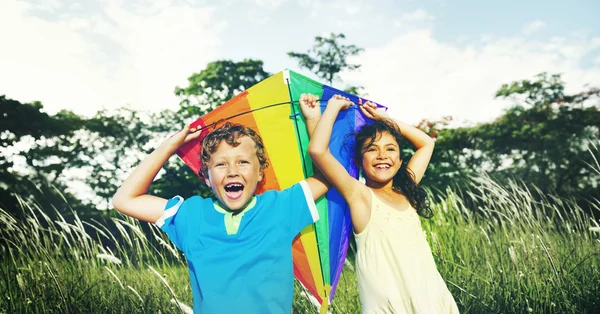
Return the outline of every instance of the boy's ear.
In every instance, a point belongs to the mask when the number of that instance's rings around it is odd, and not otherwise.
[[[264,171],[262,169],[259,173],[258,183],[259,181],[260,183],[263,179],[264,175]]]

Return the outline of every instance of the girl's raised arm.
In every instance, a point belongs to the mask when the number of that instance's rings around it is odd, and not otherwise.
[[[367,209],[370,202],[370,196],[368,188],[357,180],[348,174],[347,170],[337,160],[330,152],[328,147],[334,123],[339,111],[346,109],[353,104],[346,98],[339,95],[335,95],[330,99],[324,112],[317,124],[310,142],[308,150],[314,164],[316,164],[327,179],[344,198],[350,207],[353,224],[356,230],[360,232],[366,225],[369,219],[368,215],[369,211],[361,211],[356,209]]]

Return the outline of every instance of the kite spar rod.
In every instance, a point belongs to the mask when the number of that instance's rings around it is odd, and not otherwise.
[[[257,111],[267,109],[273,107],[284,105],[288,104],[299,103],[299,101],[286,101],[288,102],[284,102],[267,105],[266,106],[250,110],[238,113],[229,117],[221,119],[219,121],[206,125],[205,126],[198,129],[197,130],[197,131],[201,131],[209,128],[224,121],[243,115],[251,113]],[[291,118],[300,114],[299,113],[295,113],[290,115],[290,119]],[[323,100],[319,100],[319,102],[324,102]]]

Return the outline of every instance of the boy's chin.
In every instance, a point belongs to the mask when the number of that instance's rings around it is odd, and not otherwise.
[[[227,200],[220,199],[221,204],[224,205],[227,210],[233,211],[237,211],[243,209],[249,201],[250,201],[251,197],[243,197],[243,196],[240,198],[235,200],[225,199]]]

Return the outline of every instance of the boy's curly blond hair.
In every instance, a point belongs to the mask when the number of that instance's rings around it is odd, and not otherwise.
[[[217,128],[204,137],[202,141],[202,148],[199,156],[200,158],[200,173],[204,178],[208,178],[208,164],[212,155],[217,149],[223,140],[224,141],[231,146],[236,147],[240,144],[239,138],[243,136],[247,136],[254,141],[257,149],[256,154],[258,158],[261,172],[268,167],[267,157],[262,139],[253,129],[239,124],[235,124],[227,121],[223,126]]]

